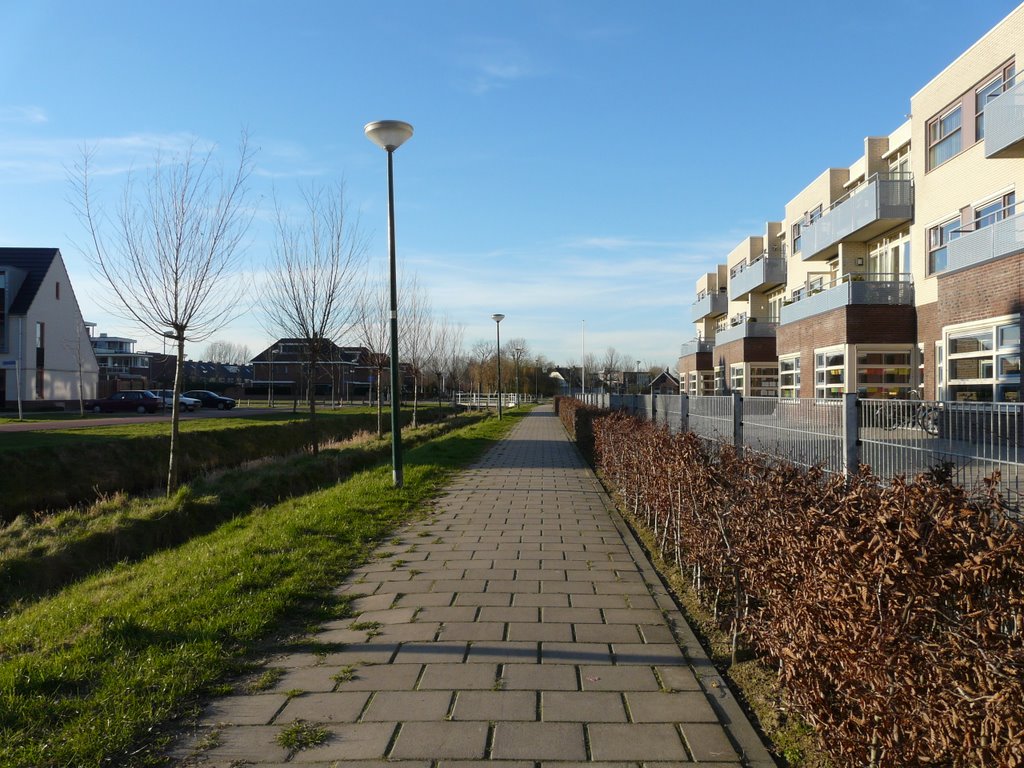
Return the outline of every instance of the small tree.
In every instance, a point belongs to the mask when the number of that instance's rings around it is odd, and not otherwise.
[[[413,377],[413,398],[412,427],[417,427],[418,394],[429,357],[434,320],[432,316],[429,298],[416,277],[412,276],[405,284],[402,291],[403,301],[403,331],[400,337],[403,358],[408,365]]]
[[[277,205],[277,231],[273,265],[265,295],[266,321],[272,335],[302,339],[307,367],[307,398],[310,412],[311,444],[314,455],[319,451],[319,436],[317,431],[315,385],[319,365],[330,360],[337,345],[353,326],[358,315],[365,259],[365,247],[356,225],[347,219],[342,186],[328,191],[312,188],[304,192],[305,218],[302,224],[294,224]]]
[[[375,373],[377,385],[377,437],[383,436],[383,373],[388,368],[390,337],[390,295],[387,275],[381,275],[378,279],[365,283],[359,299],[359,311],[356,320],[356,333],[361,343],[368,351],[369,362]]]
[[[141,189],[136,183],[134,173],[128,175],[114,219],[108,218],[94,196],[92,165],[93,152],[86,147],[70,175],[75,210],[89,237],[84,252],[114,293],[114,309],[149,330],[154,336],[171,338],[177,345],[167,482],[168,495],[178,486],[179,400],[182,386],[185,341],[204,341],[232,318],[242,295],[242,284],[233,280],[242,252],[242,243],[251,217],[245,205],[247,182],[252,169],[253,154],[243,133],[237,167],[226,173],[213,164],[213,150],[199,152],[194,140],[181,155],[166,159],[159,151]]]

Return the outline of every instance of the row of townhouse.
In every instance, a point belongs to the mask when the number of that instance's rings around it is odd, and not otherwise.
[[[692,314],[697,338],[683,345],[678,363],[681,390],[693,396],[735,391],[748,396],[837,398],[850,391],[865,397],[907,397],[913,390],[926,399],[1020,401],[1021,314],[1024,303],[1024,209],[1018,209],[1017,188],[1024,188],[1024,10],[1021,5],[911,98],[909,119],[886,136],[866,137],[862,155],[849,167],[827,169],[786,205],[783,220],[768,222],[763,232],[745,239],[721,263],[698,280]]]

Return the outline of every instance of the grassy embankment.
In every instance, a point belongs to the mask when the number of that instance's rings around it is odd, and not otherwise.
[[[455,470],[469,463],[517,422],[517,413],[502,421],[487,419],[432,440],[406,452],[405,487],[398,492],[390,486],[390,468],[385,465],[359,473],[327,489],[255,509],[193,539],[130,564],[116,565],[47,597],[19,605],[0,621],[0,766],[84,766],[153,762],[160,751],[162,727],[192,709],[200,697],[213,693],[230,676],[244,670],[257,649],[286,625],[299,626],[345,615],[348,604],[328,591],[369,555],[376,543],[438,491]]]
[[[0,478],[0,525],[13,520],[16,516],[93,502],[104,495],[123,490],[137,493],[162,488],[166,480],[170,425],[166,420],[145,423],[0,434],[0,461],[5,469]],[[211,470],[228,467],[269,456],[282,456],[302,452],[312,439],[307,414],[267,413],[244,416],[223,416],[182,420],[180,475],[186,481]],[[376,414],[370,407],[318,414],[318,433],[323,441],[345,440],[360,432],[376,431]],[[438,417],[436,408],[421,413],[422,422]],[[410,419],[408,410],[402,412],[403,423]]]

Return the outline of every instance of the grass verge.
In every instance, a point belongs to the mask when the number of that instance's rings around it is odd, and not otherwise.
[[[22,433],[4,433],[0,442],[0,458],[6,471],[0,477],[0,525],[22,514],[33,514],[96,501],[98,497],[120,491],[143,493],[166,486],[170,423],[162,422]],[[178,467],[183,482],[209,471],[234,466],[262,457],[291,455],[308,449],[312,435],[308,414],[255,414],[244,418],[225,416],[184,421]],[[317,415],[317,430],[323,442],[344,439],[358,432],[376,430],[376,416],[366,408]],[[438,417],[437,408],[421,411],[421,424]],[[408,422],[412,412],[402,411],[403,424]]]
[[[0,617],[14,601],[33,599],[116,562],[135,561],[158,550],[180,544],[215,527],[230,518],[245,515],[257,507],[270,505],[329,486],[390,456],[391,440],[360,433],[345,444],[313,456],[308,454],[261,462],[259,467],[246,466],[213,473],[181,489],[172,497],[131,497],[121,492],[82,509],[72,508],[36,519],[23,515],[0,531]],[[405,431],[405,446],[411,447],[483,417],[469,414]]]
[[[439,490],[455,470],[472,461],[520,420],[516,413],[503,420],[488,419],[407,451],[404,488],[392,489],[389,466],[363,472],[331,488],[289,500],[223,524],[214,531],[130,565],[119,565],[30,605],[0,622],[0,766],[94,766],[116,764],[156,764],[162,744],[153,729],[180,715],[224,677],[240,670],[246,657],[277,632],[284,621],[332,618],[346,610],[346,604],[327,592],[368,556],[377,542]]]

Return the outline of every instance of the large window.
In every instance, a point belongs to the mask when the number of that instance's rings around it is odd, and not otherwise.
[[[720,395],[726,394],[725,370],[723,366],[716,366],[714,369],[714,390],[715,394]]]
[[[753,397],[778,397],[779,371],[778,365],[757,365],[751,364],[749,374],[749,395]]]
[[[1021,330],[1019,317],[995,323],[948,332],[945,338],[947,390],[950,399],[961,401],[1018,401],[1020,397]]]
[[[780,358],[779,365],[779,393],[781,398],[798,398],[800,395],[800,358],[798,354],[797,356]]]
[[[744,363],[730,364],[730,383],[731,391],[744,394]]]
[[[688,373],[687,379],[688,381],[688,394],[690,397],[694,397],[698,396],[698,372],[694,371]]]
[[[989,102],[1013,85],[1014,77],[1014,65],[1010,64],[975,90],[975,138],[980,141],[984,136],[984,111]]]
[[[815,356],[815,396],[820,399],[826,399],[841,398],[845,391],[845,353],[840,349],[834,350],[816,351]]]
[[[962,107],[958,105],[932,120],[928,125],[927,133],[928,141],[928,165],[929,169],[937,167],[960,152],[962,148]]]
[[[934,274],[945,270],[948,265],[948,243],[960,236],[961,219],[957,217],[932,227],[928,231],[928,274]]]
[[[974,212],[974,229],[977,230],[998,222],[1015,214],[1015,192],[1009,192],[977,207]]]
[[[857,390],[860,397],[869,398],[892,398],[907,399],[912,388],[912,373],[911,350],[876,350],[857,348]]]
[[[801,248],[801,223],[799,222],[792,225],[792,249],[794,254],[799,252]]]

